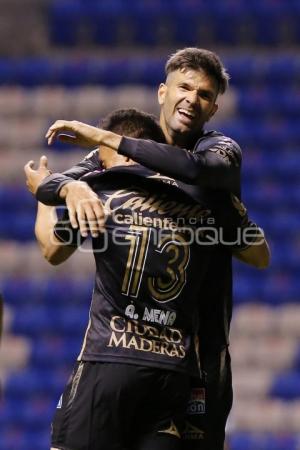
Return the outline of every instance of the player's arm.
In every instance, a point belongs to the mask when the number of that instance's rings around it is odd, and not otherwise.
[[[258,228],[256,233],[256,237],[249,243],[249,245],[242,249],[233,251],[233,256],[242,262],[252,266],[259,269],[265,269],[269,267],[270,261],[271,256],[269,246],[266,240],[262,229]]]
[[[239,184],[241,157],[241,151],[239,147],[233,140],[224,137],[212,138],[201,144],[202,148],[196,147],[193,152],[166,144],[157,143],[152,141],[123,137],[118,148],[118,152],[151,169],[168,176],[189,184],[196,184],[205,187],[217,189],[235,190],[236,185]]]
[[[38,202],[38,206],[35,227],[35,235],[42,253],[44,257],[50,264],[55,265],[61,264],[73,254],[77,247],[77,246],[72,243],[72,246],[57,237],[59,236],[55,232],[55,225],[57,222],[57,216],[55,207],[48,206]]]
[[[54,173],[49,175],[39,182],[39,184],[35,186],[35,190],[30,192],[36,195],[37,200],[47,205],[60,205],[64,203],[64,198],[60,196],[60,191],[66,184],[80,179],[84,175],[90,172],[101,169],[98,149],[92,151],[80,162],[69,169],[62,173]]]
[[[26,183],[30,192],[34,193],[36,186],[43,186],[46,194],[55,191],[55,186],[60,185],[59,192],[60,204],[66,204],[69,214],[71,225],[75,228],[79,227],[82,236],[86,236],[89,230],[94,238],[104,229],[105,217],[103,206],[99,198],[85,182],[73,180],[60,174],[53,174],[48,176],[50,171],[47,166],[47,158],[42,156],[37,170],[34,169],[34,161],[29,161],[24,168],[26,176]],[[83,170],[87,172],[98,164],[99,169],[98,152],[92,152],[80,165],[84,166]]]
[[[100,232],[104,231],[105,219],[105,214],[103,205],[100,199],[94,191],[85,182],[73,180],[64,184],[59,193],[61,199],[66,205],[68,212],[69,222],[74,229],[79,229],[82,236],[86,237],[90,232],[93,237],[98,237]]]
[[[146,140],[123,137],[109,131],[90,126],[80,122],[58,120],[50,127],[46,135],[49,145],[58,137],[61,141],[83,146],[104,144],[123,155],[151,169],[189,184],[200,184],[206,187],[234,190],[239,176],[240,158],[240,150],[237,144],[229,138],[219,139],[209,141],[208,146],[192,153],[187,150],[169,145]],[[73,134],[65,136],[64,132]]]
[[[232,249],[232,254],[241,261],[252,266],[260,269],[264,269],[268,267],[270,263],[270,249],[262,229],[248,217],[248,212],[244,205],[235,195],[231,195],[231,207],[228,213],[227,223],[229,223],[229,233],[230,238],[235,237],[235,243]]]

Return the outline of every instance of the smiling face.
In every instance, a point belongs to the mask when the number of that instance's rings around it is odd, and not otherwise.
[[[161,84],[158,91],[158,101],[161,106],[160,123],[166,137],[168,143],[186,146],[199,136],[205,123],[214,115],[218,107],[216,103],[218,92],[218,86],[216,80],[201,70],[186,69],[182,69],[171,72],[168,76],[166,82]]]

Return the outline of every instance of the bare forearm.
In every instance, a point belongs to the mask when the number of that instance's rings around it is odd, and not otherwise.
[[[99,138],[98,145],[103,145],[108,147],[116,151],[118,151],[122,138],[123,137],[119,135],[107,130],[99,129]]]
[[[266,269],[269,265],[271,256],[269,246],[262,232],[261,236],[257,236],[256,240],[247,248],[238,252],[234,252],[234,256],[239,260],[247,264],[260,269]]]
[[[55,207],[47,206],[39,202],[38,201],[38,206],[36,219],[35,226],[35,235],[39,244],[41,251],[45,257],[45,252],[47,247],[52,243],[54,243],[56,239],[53,232],[53,227],[57,220],[57,216],[56,212]]]
[[[54,226],[57,221],[57,216],[55,208],[50,206],[47,206],[39,202],[38,203],[38,207],[36,220],[35,227],[35,233],[39,246],[44,257],[47,261],[54,265],[60,264],[64,261],[74,252],[76,248],[68,246],[61,242],[57,239],[54,233]]]

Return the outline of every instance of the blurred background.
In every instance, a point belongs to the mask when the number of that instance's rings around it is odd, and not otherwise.
[[[300,450],[300,233],[300,151],[300,0],[1,0],[0,38],[0,288],[5,300],[5,329],[0,352],[0,371],[3,389],[0,411],[0,450],[45,450],[49,448],[50,423],[55,407],[79,350],[87,319],[94,272],[92,256],[88,254],[75,255],[61,267],[52,267],[43,261],[34,239],[35,202],[24,186],[23,166],[30,159],[38,160],[41,154],[47,154],[51,169],[62,171],[81,159],[85,153],[58,145],[48,149],[43,135],[53,120],[60,118],[83,120],[95,125],[109,111],[122,107],[135,107],[158,114],[156,95],[157,84],[164,80],[164,64],[168,56],[178,48],[189,46],[205,47],[218,52],[231,74],[231,88],[221,101],[220,112],[210,127],[218,129],[235,139],[243,149],[243,197],[252,217],[264,228],[272,248],[272,266],[262,273],[236,262],[234,275],[235,309],[231,335],[235,401],[228,428],[229,450]]]

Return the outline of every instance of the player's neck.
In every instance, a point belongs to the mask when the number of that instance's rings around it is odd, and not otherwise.
[[[198,140],[201,136],[203,132],[202,131],[196,135],[187,135],[180,133],[171,133],[173,134],[168,136],[170,137],[166,137],[167,143],[171,144],[172,145],[177,146],[182,148],[191,149],[193,148]]]
[[[177,132],[168,127],[161,115],[160,120],[160,124],[166,139],[167,144],[168,144],[188,149],[192,149],[195,145],[198,140],[203,134],[203,130],[197,131],[197,133],[187,133]]]

